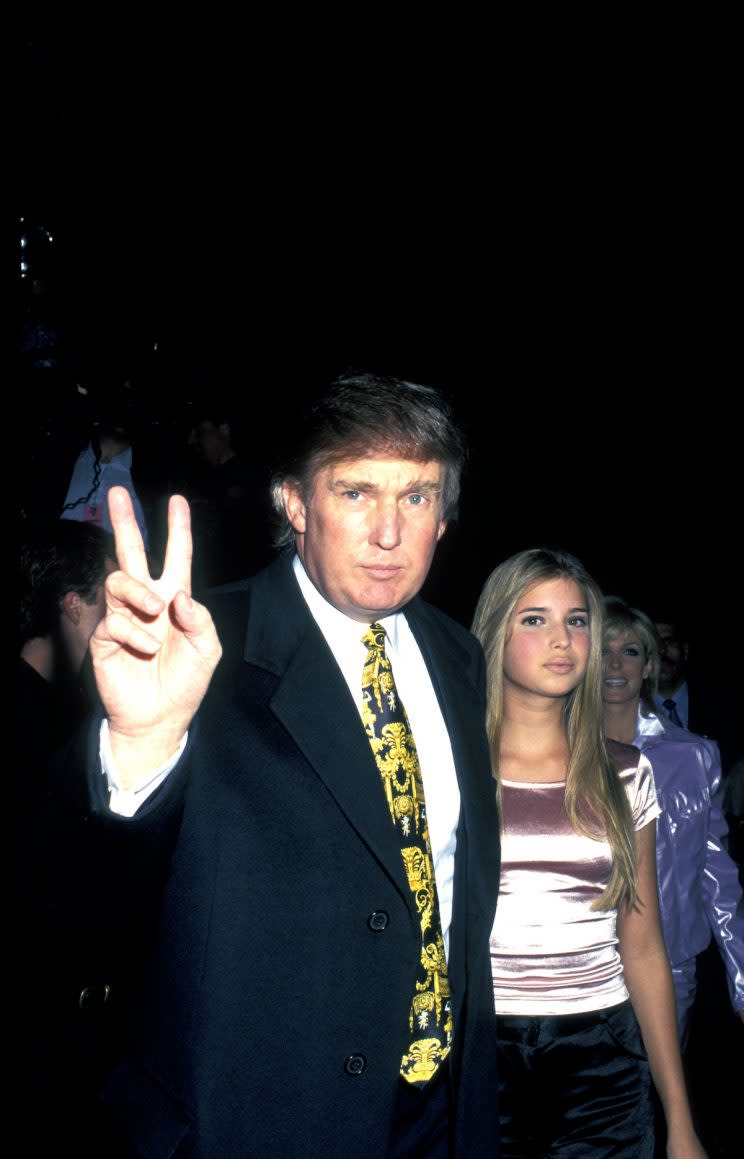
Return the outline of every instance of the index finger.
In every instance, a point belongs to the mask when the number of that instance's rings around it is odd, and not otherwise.
[[[150,578],[148,564],[141,532],[136,519],[131,498],[125,487],[113,485],[108,492],[108,504],[112,527],[115,539],[117,557],[120,569],[141,582],[148,582]]]
[[[191,595],[191,568],[193,552],[189,504],[183,496],[173,494],[168,501],[168,535],[162,576],[171,590],[182,590]]]

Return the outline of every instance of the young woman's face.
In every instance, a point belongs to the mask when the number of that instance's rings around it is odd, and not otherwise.
[[[644,647],[634,631],[606,637],[603,648],[602,694],[605,704],[623,704],[639,701],[642,682],[649,675],[651,668],[651,661],[646,659]]]
[[[561,577],[537,583],[520,597],[512,617],[504,653],[504,675],[506,686],[545,697],[560,698],[567,696],[581,681],[586,671],[590,648],[590,630],[588,602],[580,585],[571,579]]]

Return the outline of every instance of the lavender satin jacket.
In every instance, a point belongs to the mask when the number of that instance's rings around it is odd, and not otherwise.
[[[653,715],[644,717],[640,712],[634,744],[646,754],[652,765],[658,798],[663,811],[657,822],[657,864],[662,924],[670,961],[673,966],[698,955],[714,936],[722,958],[734,1010],[744,1010],[744,906],[737,867],[722,845],[728,826],[713,798],[722,780],[718,744]]]

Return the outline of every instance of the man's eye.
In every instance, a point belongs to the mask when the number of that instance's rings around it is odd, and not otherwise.
[[[423,504],[425,500],[423,495],[417,493],[408,496],[408,502],[412,505],[418,506]]]
[[[361,497],[361,491],[351,489],[344,492],[345,497],[352,499],[357,499]]]

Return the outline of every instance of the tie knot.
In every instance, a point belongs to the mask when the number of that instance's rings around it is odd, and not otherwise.
[[[663,706],[670,712],[676,709],[676,702],[673,698],[668,698],[663,701]]]
[[[361,639],[363,644],[369,649],[375,649],[384,652],[385,648],[386,633],[384,628],[377,622],[371,624]]]

